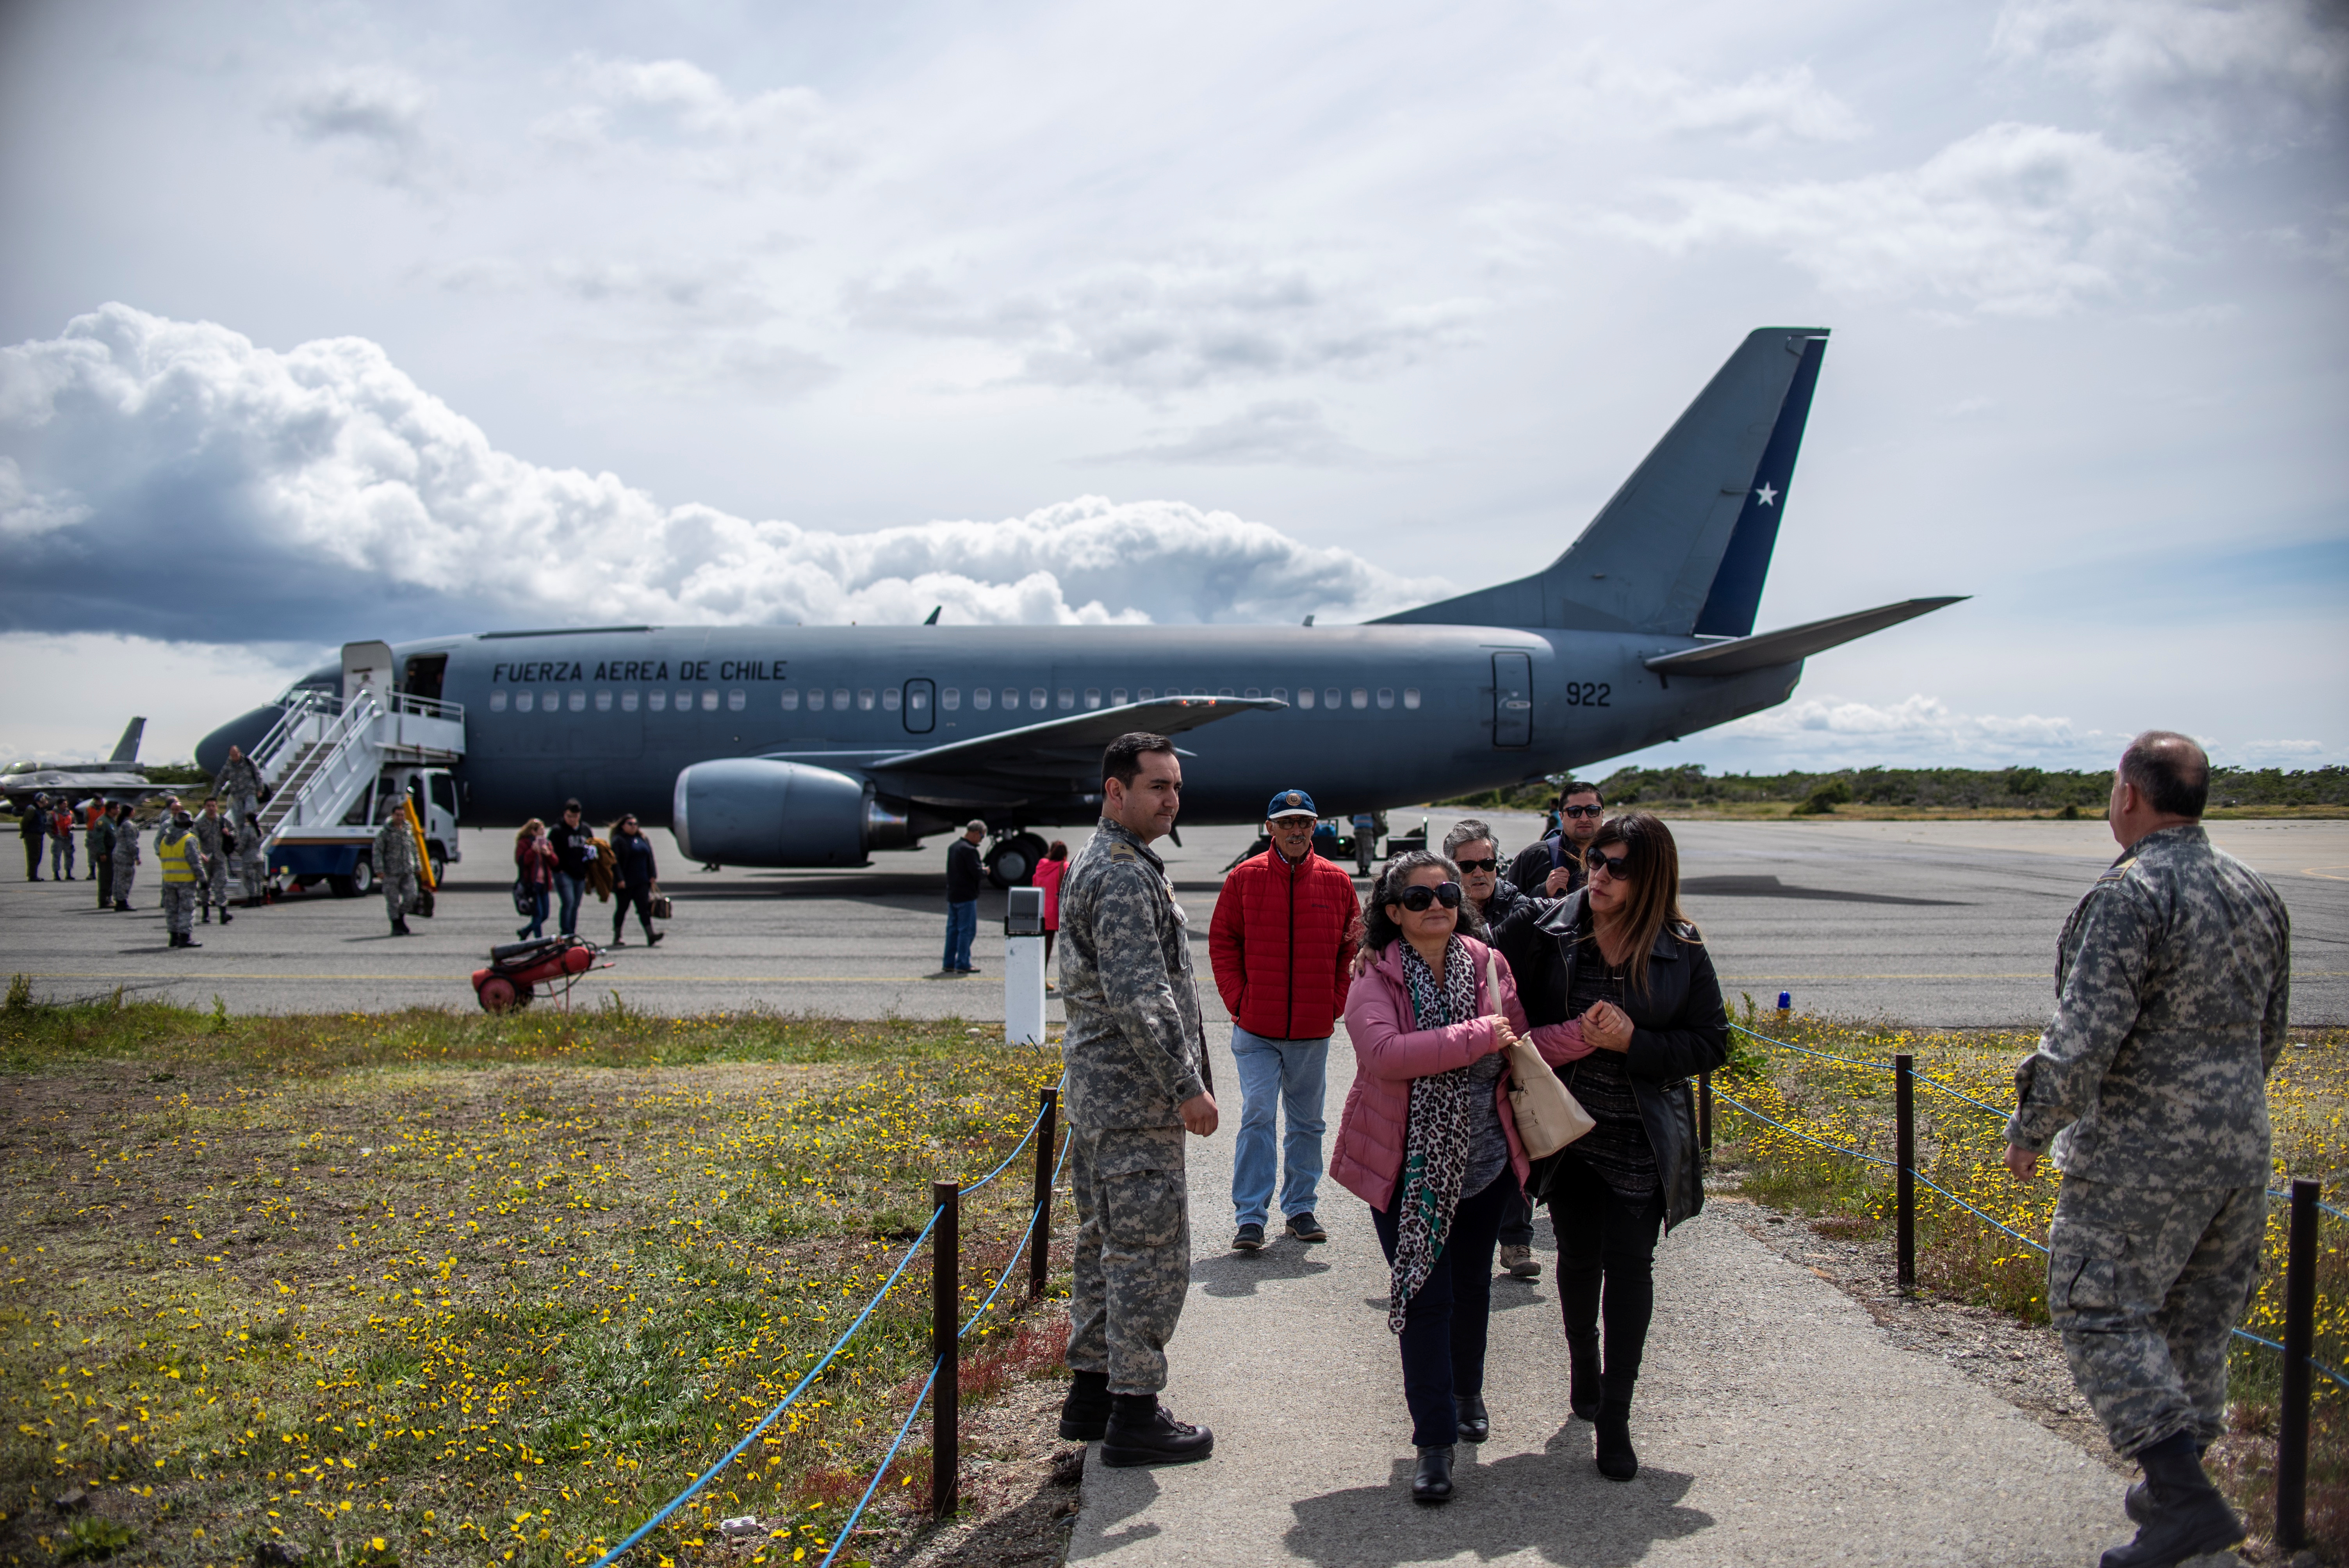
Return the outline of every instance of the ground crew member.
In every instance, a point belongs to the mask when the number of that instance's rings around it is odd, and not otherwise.
[[[203,923],[211,923],[213,908],[217,905],[223,926],[233,919],[228,908],[229,861],[236,844],[233,822],[222,814],[219,798],[213,795],[205,799],[201,814],[195,819],[195,830],[205,857],[204,882],[201,900]]]
[[[49,830],[49,799],[43,793],[36,796],[30,808],[20,807],[19,830],[26,857],[28,882],[42,880],[40,871],[42,853]]]
[[[67,882],[74,880],[75,843],[73,812],[69,802],[61,797],[55,806],[52,815],[51,872],[54,881]]]
[[[2240,1542],[2245,1529],[2205,1474],[2199,1455],[2223,1429],[2228,1340],[2259,1273],[2271,1161],[2264,1079],[2283,1047],[2288,1005],[2289,921],[2282,901],[2258,873],[2211,845],[2199,821],[2208,795],[2209,763],[2200,747],[2183,735],[2150,730],[2133,740],[2117,768],[2106,815],[2123,852],[2068,917],[2059,944],[2057,1016],[2017,1074],[2019,1107],[2007,1130],[2009,1170],[2028,1178],[2050,1137],[2064,1178],[2049,1237],[2048,1305],[2074,1375],[2116,1449],[2144,1469],[2126,1501],[2138,1535],[2103,1555],[2103,1568],[2162,1568]]]
[[[419,897],[419,861],[415,836],[405,810],[395,810],[379,828],[375,840],[373,864],[383,892],[392,935],[412,935],[404,917],[408,910],[416,906]]]
[[[114,859],[117,831],[113,808],[99,801],[85,832],[86,845],[97,883],[97,904],[100,911],[109,910],[113,906]]]
[[[257,768],[238,746],[232,744],[217,782],[222,798],[230,805],[233,823],[242,824],[258,810],[261,782]]]
[[[1189,954],[1188,921],[1150,843],[1174,829],[1182,784],[1178,754],[1165,737],[1133,732],[1109,744],[1102,759],[1104,816],[1071,863],[1061,892],[1060,993],[1068,1012],[1063,1047],[1073,1190],[1079,1216],[1066,1359],[1075,1376],[1060,1420],[1063,1439],[1102,1441],[1102,1462],[1115,1467],[1204,1460],[1214,1447],[1209,1429],[1176,1421],[1156,1398],[1166,1379],[1165,1346],[1174,1331],[1189,1285],[1190,1253],[1184,1133],[1213,1134],[1217,1109],[1206,1082],[1203,1021]]]
[[[264,904],[267,882],[266,851],[257,812],[248,811],[243,814],[237,841],[241,857],[240,878],[244,894],[243,903],[247,908],[259,908]]]
[[[131,803],[118,802],[114,811],[113,871],[113,910],[128,913],[137,869],[142,859]]]
[[[192,935],[195,910],[201,899],[204,871],[201,842],[195,834],[193,818],[183,809],[173,810],[158,837],[157,847],[163,882],[162,904],[170,936],[169,946],[175,948],[201,947]]]

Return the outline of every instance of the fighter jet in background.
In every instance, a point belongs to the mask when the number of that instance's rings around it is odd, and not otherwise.
[[[19,761],[0,769],[0,792],[13,808],[20,808],[42,794],[77,803],[94,796],[109,799],[139,800],[169,791],[170,786],[152,784],[137,758],[146,718],[139,717],[131,718],[111,757],[104,761],[72,763]]]

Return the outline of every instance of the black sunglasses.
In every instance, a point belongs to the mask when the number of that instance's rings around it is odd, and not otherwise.
[[[1599,817],[1603,814],[1605,808],[1599,805],[1590,806],[1568,806],[1561,808],[1561,814],[1568,818]]]
[[[1463,872],[1489,872],[1495,870],[1499,863],[1497,858],[1461,859],[1455,862]]]
[[[1411,913],[1423,913],[1438,901],[1447,909],[1458,908],[1462,901],[1462,891],[1458,883],[1447,881],[1433,887],[1423,884],[1416,884],[1404,889],[1397,901]]]
[[[1595,848],[1587,854],[1586,862],[1589,872],[1594,874],[1604,869],[1612,879],[1619,881],[1629,880],[1630,853],[1610,856]]]

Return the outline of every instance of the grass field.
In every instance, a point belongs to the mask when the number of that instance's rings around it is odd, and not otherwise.
[[[1921,1083],[1914,1097],[1918,1171],[1981,1214],[1920,1186],[1917,1214],[1919,1284],[1924,1289],[2045,1324],[2045,1258],[2023,1239],[2044,1245],[2059,1181],[2048,1165],[2029,1183],[2015,1181],[2003,1167],[2005,1110],[2013,1103],[2013,1068],[2036,1037],[2012,1031],[1926,1032],[1798,1015],[1783,1022],[1746,999],[1730,1070],[1716,1076],[1716,1175],[1760,1202],[1809,1216],[1821,1233],[1858,1238],[1889,1237],[1895,1220],[1892,1171],[1823,1146],[1830,1144],[1888,1162],[1894,1159],[1894,1055],[1912,1054]],[[2349,1208],[2349,1029],[2296,1029],[2269,1083],[2277,1189],[2293,1175],[2325,1181],[2327,1201]],[[2238,1502],[2262,1529],[2272,1515],[2272,1475],[2267,1468],[2282,1362],[2276,1353],[2239,1339],[2229,1370],[2235,1432],[2218,1458]],[[2309,1498],[2310,1526],[2331,1553],[2349,1548],[2349,1390],[2317,1377]],[[2315,1359],[2349,1375],[2349,1223],[2324,1218],[2317,1286]],[[2282,1337],[2285,1206],[2271,1204],[2265,1272],[2243,1326],[2271,1340]]]
[[[929,1181],[988,1171],[1019,1141],[1059,1063],[957,1023],[823,1025],[764,1016],[665,1020],[615,1010],[517,1021],[443,1013],[246,1019],[151,1006],[38,1007],[17,995],[0,1019],[7,1135],[0,1164],[1,1557],[9,1563],[249,1563],[257,1544],[281,1538],[340,1568],[449,1563],[540,1564],[588,1563],[730,1446],[796,1382],[868,1298],[929,1215]],[[694,1554],[722,1516],[789,1517],[751,1562],[814,1562],[854,1500],[928,1367],[926,1253],[830,1371],[711,1491],[639,1548],[646,1567]],[[973,1306],[1024,1228],[1032,1181],[1023,1166],[965,1204],[962,1284]],[[1057,1362],[1057,1335],[1019,1331],[1015,1284],[965,1352],[968,1394]],[[879,1522],[899,1527],[922,1498],[926,1447],[908,1448],[889,1476]],[[88,1514],[60,1517],[47,1501],[78,1485],[94,1500]]]

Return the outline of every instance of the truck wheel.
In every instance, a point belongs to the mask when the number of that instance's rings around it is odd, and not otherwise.
[[[356,862],[349,879],[353,895],[364,896],[375,891],[377,883],[369,857],[362,854]]]
[[[445,882],[447,860],[444,847],[436,840],[428,844],[428,857],[431,872],[431,880],[436,889]]]
[[[354,878],[344,875],[328,875],[325,879],[333,896],[339,898],[354,897],[357,892]]]
[[[1001,889],[1028,885],[1032,879],[1034,868],[1043,858],[1049,847],[1034,833],[1021,832],[999,843],[988,858],[987,868],[993,885]]]

